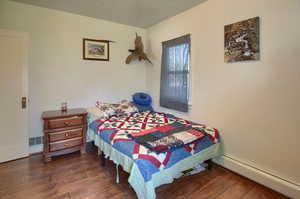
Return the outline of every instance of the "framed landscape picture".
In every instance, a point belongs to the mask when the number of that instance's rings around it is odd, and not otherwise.
[[[105,40],[84,39],[83,39],[83,59],[86,60],[94,60],[105,61],[109,61],[109,41]]]
[[[259,23],[259,17],[255,17],[250,19],[225,26],[224,44],[225,50],[224,54],[225,62],[236,62],[243,61],[260,60],[260,47],[259,34],[260,30]]]

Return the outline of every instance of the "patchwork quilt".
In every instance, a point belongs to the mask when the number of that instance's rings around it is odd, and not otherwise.
[[[103,140],[114,148],[132,159],[138,167],[143,177],[145,182],[150,181],[152,175],[164,169],[170,168],[179,161],[191,156],[196,153],[198,153],[207,148],[219,142],[219,134],[217,129],[208,127],[208,126],[201,124],[195,124],[189,121],[176,117],[172,115],[163,113],[146,111],[146,112],[133,113],[120,116],[111,116],[106,119],[96,120],[88,126]],[[150,150],[146,147],[136,142],[127,136],[131,134],[139,133],[143,131],[172,124],[174,123],[178,123],[189,126],[190,125],[197,125],[197,127],[202,129],[205,133],[204,137],[201,139],[186,145],[183,147],[177,148],[173,151],[164,152],[158,154]]]
[[[170,152],[185,145],[189,144],[198,140],[204,137],[206,133],[204,128],[202,131],[202,125],[188,125],[182,124],[178,122],[174,122],[174,123],[146,130],[142,130],[138,133],[134,133],[127,135],[138,143],[157,153]]]

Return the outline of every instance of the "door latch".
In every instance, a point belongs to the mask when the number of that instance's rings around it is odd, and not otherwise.
[[[22,97],[22,109],[26,109],[27,105],[27,98],[26,97]]]

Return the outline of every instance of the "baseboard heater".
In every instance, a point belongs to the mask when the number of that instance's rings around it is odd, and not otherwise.
[[[300,198],[300,185],[290,180],[286,179],[254,166],[239,160],[228,155],[224,155],[224,156],[214,160],[215,163],[220,165],[239,174],[259,183],[270,188],[279,192],[289,197],[294,198]]]

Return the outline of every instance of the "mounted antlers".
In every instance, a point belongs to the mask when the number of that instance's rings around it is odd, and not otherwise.
[[[136,34],[135,45],[135,49],[129,49],[129,53],[130,52],[132,53],[127,57],[126,62],[126,64],[128,64],[132,61],[136,59],[139,59],[139,61],[144,60],[145,60],[152,64],[152,63],[144,52],[144,47],[142,42],[142,38],[140,35],[139,37],[137,33]]]

